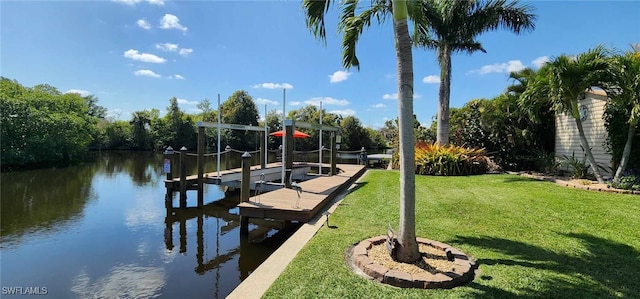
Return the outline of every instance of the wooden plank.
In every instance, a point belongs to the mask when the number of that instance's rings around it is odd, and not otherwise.
[[[240,203],[238,206],[240,210],[240,215],[250,217],[280,219],[285,220],[308,221],[320,211],[322,207],[335,197],[340,191],[346,188],[352,183],[364,172],[365,168],[363,165],[339,165],[343,172],[338,175],[332,176],[318,176],[307,181],[300,182],[299,184],[302,188],[302,192],[298,201],[298,193],[294,190],[285,188],[262,194],[258,196],[251,197],[249,202]],[[296,200],[298,203],[296,208]]]

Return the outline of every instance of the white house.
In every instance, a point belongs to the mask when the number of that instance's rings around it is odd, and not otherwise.
[[[607,170],[602,172],[603,176],[608,177],[612,176],[612,156],[606,152],[605,148],[606,132],[603,117],[607,97],[605,92],[601,90],[594,90],[586,93],[585,99],[579,100],[579,108],[584,131],[590,147],[597,163],[603,166]],[[555,153],[556,159],[562,161],[564,155],[571,156],[575,151],[575,157],[581,160],[585,157],[584,151],[581,147],[580,139],[576,124],[572,116],[561,113],[556,115]]]

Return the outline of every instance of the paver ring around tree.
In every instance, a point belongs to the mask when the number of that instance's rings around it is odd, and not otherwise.
[[[421,288],[425,289],[444,288],[451,288],[465,284],[474,279],[474,271],[477,267],[475,261],[471,260],[465,253],[444,243],[424,238],[416,238],[423,259],[413,264],[399,263],[392,260],[387,247],[388,237],[383,235],[364,240],[349,248],[346,253],[346,260],[351,269],[363,276],[382,283],[404,288]]]

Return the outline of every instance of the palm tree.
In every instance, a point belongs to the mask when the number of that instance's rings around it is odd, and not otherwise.
[[[584,132],[580,116],[578,103],[579,99],[584,97],[585,93],[593,87],[598,85],[606,78],[609,67],[606,51],[601,45],[584,53],[575,56],[561,55],[545,65],[538,73],[535,80],[522,95],[522,101],[527,102],[534,102],[538,99],[547,98],[553,105],[555,111],[565,113],[573,116],[579,133],[581,145],[584,150],[595,176],[599,183],[605,183],[594,158]]]
[[[411,43],[407,24],[410,2],[399,0],[388,1],[380,0],[372,1],[371,7],[356,14],[359,2],[358,0],[347,0],[338,4],[342,7],[338,28],[342,32],[343,64],[345,68],[355,67],[359,70],[359,62],[356,56],[356,44],[365,27],[369,27],[375,17],[380,25],[389,13],[393,13],[396,56],[397,61],[398,81],[399,132],[400,138],[399,150],[400,154],[400,219],[398,235],[399,246],[396,253],[396,258],[402,262],[412,262],[418,260],[420,256],[417,244],[415,230],[415,157],[413,123],[413,72]],[[303,6],[306,16],[307,26],[316,38],[326,42],[325,27],[325,15],[331,4],[330,0],[319,1],[309,0],[303,0]]]
[[[631,149],[636,128],[640,119],[640,44],[636,44],[632,46],[632,51],[628,51],[621,55],[615,55],[612,60],[610,76],[605,87],[607,94],[613,103],[629,109],[630,116],[628,121],[629,125],[627,137],[620,163],[615,173],[614,180],[618,180],[626,168],[630,157]]]
[[[426,22],[416,22],[416,28],[414,32],[416,45],[423,48],[436,50],[438,62],[441,69],[440,73],[441,81],[439,91],[439,100],[437,116],[437,144],[449,144],[449,110],[451,75],[451,55],[456,52],[463,52],[471,54],[477,51],[486,52],[477,38],[482,33],[496,30],[500,28],[505,28],[517,34],[534,29],[535,16],[531,13],[532,7],[528,5],[520,5],[517,0],[509,3],[505,0],[492,0],[482,1],[478,0],[458,1],[436,0],[423,0],[421,4],[421,16]]]

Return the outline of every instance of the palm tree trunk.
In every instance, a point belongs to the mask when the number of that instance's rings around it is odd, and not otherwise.
[[[585,135],[581,120],[580,121],[580,116],[576,117],[574,113],[574,118],[577,126],[580,138],[581,144],[593,171],[596,178],[599,183],[603,184],[605,182],[601,175],[598,167],[594,158]],[[576,105],[577,108],[577,104]]]
[[[439,97],[437,117],[437,143],[441,145],[445,145],[449,143],[449,107],[450,95],[451,73],[451,49],[445,44],[439,51],[439,62],[441,69],[441,82],[439,88]]]
[[[622,174],[623,171],[625,170],[628,163],[629,158],[633,141],[633,138],[635,134],[635,128],[637,124],[637,122],[630,122],[628,134],[624,149],[619,167],[618,167],[614,177],[614,180],[618,180]]]
[[[413,81],[414,81],[411,43],[408,29],[406,1],[394,0],[393,6],[395,42],[398,76],[398,103],[399,119],[400,183],[400,216],[398,236],[399,244],[396,255],[397,260],[408,263],[416,261],[421,257],[416,240],[415,225],[415,156],[413,122]]]

